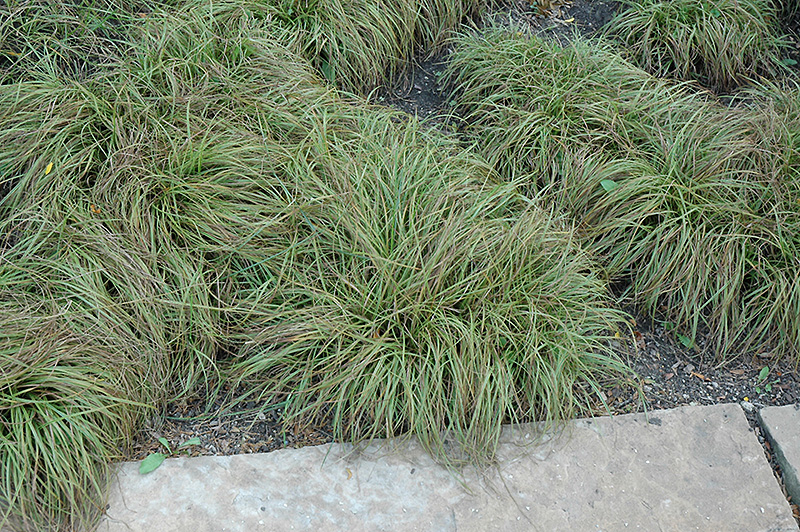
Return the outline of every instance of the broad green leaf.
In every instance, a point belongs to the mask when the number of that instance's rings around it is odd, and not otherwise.
[[[766,380],[767,377],[769,373],[769,369],[768,366],[764,366],[760,371],[758,377],[758,381],[760,382]]]
[[[145,458],[140,464],[139,470],[140,474],[146,474],[151,472],[158,468],[162,464],[166,457],[163,453],[153,453]]]
[[[178,446],[179,449],[190,446],[195,445],[200,445],[201,443],[200,439],[198,437],[194,437],[190,439],[183,443]]]
[[[767,383],[765,386],[765,390],[768,394],[769,393],[772,391],[772,383]]]
[[[610,192],[617,188],[619,186],[615,181],[607,179],[600,181],[601,185],[606,192]]]
[[[335,76],[333,67],[326,59],[322,59],[320,64],[320,68],[323,74],[327,81],[331,82],[335,82]]]
[[[159,437],[158,440],[162,445],[166,448],[167,452],[171,454],[172,452],[171,448],[167,440],[163,437]]]

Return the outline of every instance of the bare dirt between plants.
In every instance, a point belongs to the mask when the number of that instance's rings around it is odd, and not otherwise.
[[[632,317],[633,337],[619,340],[618,351],[636,373],[636,381],[625,387],[610,385],[604,391],[604,401],[598,400],[593,413],[597,415],[629,413],[691,405],[741,404],[779,479],[780,472],[756,419],[757,409],[768,406],[782,406],[800,401],[800,378],[797,368],[787,362],[775,364],[768,353],[744,353],[720,366],[704,347],[707,342],[700,338],[697,345],[688,348],[681,343],[679,334],[666,323],[645,318],[627,308]],[[164,437],[173,447],[195,436],[202,444],[191,446],[185,453],[192,456],[259,453],[333,442],[330,427],[324,424],[284,423],[282,397],[241,403],[235,411],[227,409],[227,400],[241,391],[225,388],[217,394],[195,397],[170,404],[164,412],[157,412],[126,454],[128,460],[139,460],[161,449],[157,438]],[[612,0],[576,0],[568,3],[552,2],[550,10],[543,12],[526,2],[514,1],[476,21],[477,26],[489,23],[500,24],[552,37],[564,43],[576,33],[586,36],[598,30],[611,19],[620,4]],[[375,102],[397,108],[439,127],[448,123],[449,99],[439,86],[439,74],[445,67],[446,53],[433,59],[419,60],[388,90],[375,94]],[[786,55],[800,61],[796,18],[787,29],[794,44]],[[798,507],[793,505],[796,517],[800,519]]]

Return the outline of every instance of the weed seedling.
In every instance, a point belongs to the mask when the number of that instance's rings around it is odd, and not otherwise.
[[[769,380],[770,370],[768,366],[764,366],[760,371],[757,377],[756,382],[756,386],[755,390],[757,394],[762,394],[762,385],[764,392],[769,393],[772,391],[774,385],[778,384],[780,382],[780,378],[770,379]]]
[[[678,332],[677,331],[674,323],[667,321],[664,324],[664,329],[667,331],[673,331],[679,341],[685,348],[689,349],[693,349],[695,346],[694,340],[688,336],[685,335]]]
[[[186,450],[188,447],[201,444],[199,438],[195,437],[190,439],[177,447],[174,452],[165,438],[159,436],[158,440],[162,445],[166,449],[167,453],[156,452],[149,455],[140,463],[139,470],[140,474],[146,474],[151,472],[158,468],[168,456],[173,456],[177,454],[182,450]]]

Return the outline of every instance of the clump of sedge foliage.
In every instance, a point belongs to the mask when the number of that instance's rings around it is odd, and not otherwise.
[[[400,0],[389,2],[377,2],[369,0],[307,0],[227,1],[210,3],[206,0],[192,0],[197,8],[204,9],[210,4],[218,17],[234,12],[247,11],[264,25],[288,48],[310,62],[323,77],[343,89],[365,94],[377,87],[391,82],[401,70],[408,65],[415,53],[431,56],[441,49],[450,33],[465,17],[476,15],[485,5],[487,0]]]
[[[622,43],[634,62],[655,76],[669,76],[684,80],[697,80],[714,90],[729,91],[758,75],[774,76],[782,70],[781,49],[786,45],[778,20],[778,10],[772,0],[639,0],[627,3],[626,8],[611,21],[605,33]]]
[[[447,77],[458,92],[457,107],[465,118],[467,133],[509,181],[524,181],[528,195],[548,194],[574,218],[587,245],[596,251],[612,278],[627,281],[634,302],[649,312],[665,315],[694,339],[700,330],[708,330],[712,349],[723,359],[745,349],[767,350],[776,356],[797,357],[800,321],[794,310],[798,308],[796,238],[799,207],[798,199],[796,89],[779,98],[751,98],[751,105],[731,110],[706,95],[652,77],[602,46],[579,41],[566,48],[535,38],[526,39],[500,30],[459,38]]]
[[[585,410],[601,378],[625,373],[605,342],[625,326],[621,315],[607,306],[602,279],[595,274],[591,261],[575,242],[569,224],[520,197],[511,186],[498,186],[485,166],[468,155],[455,153],[453,145],[415,125],[393,126],[392,114],[372,113],[355,117],[357,133],[322,127],[296,148],[286,179],[306,194],[303,211],[274,277],[244,293],[250,326],[243,332],[243,342],[232,370],[246,382],[262,382],[264,394],[291,391],[288,414],[311,419],[330,416],[336,437],[350,441],[406,434],[418,436],[425,447],[448,462],[464,458],[480,461],[492,456],[504,422],[536,419],[551,423]],[[456,440],[464,456],[446,454],[446,439]]]
[[[587,409],[603,378],[624,375],[625,368],[605,341],[625,325],[622,314],[609,308],[603,280],[563,217],[542,209],[499,179],[483,160],[401,114],[376,109],[329,88],[254,9],[218,5],[149,14],[139,30],[130,34],[128,50],[76,79],[48,56],[34,62],[22,79],[0,86],[0,184],[6,191],[0,202],[0,314],[6,327],[0,329],[0,503],[1,514],[36,530],[89,528],[101,512],[109,461],[118,458],[151,409],[226,381],[247,384],[253,394],[291,394],[289,417],[331,416],[337,436],[351,441],[415,433],[427,448],[444,460],[491,458],[503,422],[525,420],[556,421]],[[465,452],[455,457],[444,452],[448,432]]]

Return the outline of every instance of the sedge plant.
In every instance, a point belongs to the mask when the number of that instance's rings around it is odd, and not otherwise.
[[[186,9],[190,11],[209,10],[217,17],[225,17],[232,13],[236,16],[243,10],[248,12],[290,49],[310,62],[323,77],[340,88],[364,94],[379,86],[389,84],[397,74],[408,65],[414,54],[432,55],[441,49],[449,33],[464,17],[477,13],[487,2],[480,0],[460,0],[447,2],[440,0],[404,0],[392,2],[325,0],[270,0],[266,2],[208,2],[204,0],[196,0]]]
[[[782,70],[781,50],[786,44],[778,20],[778,10],[773,0],[645,0],[627,3],[626,8],[611,21],[605,30],[606,35],[619,41],[638,65],[657,76],[669,76],[684,80],[698,80],[704,85],[719,91],[729,91],[758,75],[774,76]]]
[[[479,35],[465,35],[457,44],[448,77],[458,92],[457,108],[465,119],[465,129],[507,179],[522,182],[525,192],[534,196],[544,190],[575,219],[587,244],[598,254],[611,277],[627,281],[633,301],[649,312],[664,314],[693,340],[703,331],[708,331],[713,351],[723,360],[744,349],[766,350],[777,356],[796,356],[796,319],[777,309],[794,307],[796,212],[796,118],[793,92],[777,100],[783,103],[730,109],[716,102],[713,97],[650,76],[601,45],[579,41],[565,48],[536,38],[523,38],[498,29]]]
[[[354,133],[321,127],[293,151],[293,159],[287,166],[287,180],[309,196],[298,198],[304,207],[274,276],[281,279],[250,288],[241,303],[248,323],[230,373],[262,394],[289,393],[286,415],[307,420],[330,419],[336,437],[349,441],[414,434],[431,453],[448,463],[491,460],[504,422],[537,420],[550,424],[586,410],[603,377],[624,375],[624,366],[608,348],[607,340],[624,327],[623,315],[607,306],[603,282],[561,218],[543,210],[514,192],[514,186],[500,185],[483,163],[466,154],[458,154],[452,141],[425,133],[416,122],[397,125],[391,114],[376,112],[358,116]],[[459,452],[449,453],[448,442],[454,443]]]

